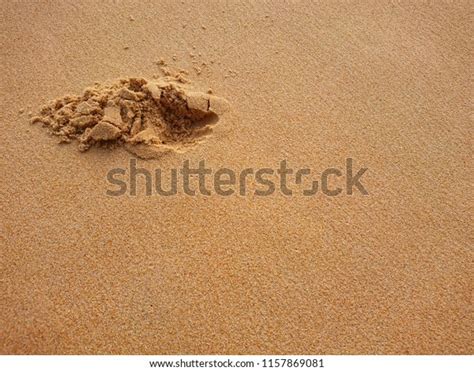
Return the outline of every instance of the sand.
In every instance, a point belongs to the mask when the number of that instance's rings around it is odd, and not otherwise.
[[[136,1],[1,1],[0,145],[2,178],[0,193],[0,353],[7,354],[466,354],[473,353],[472,330],[472,107],[472,2],[360,1],[287,2]],[[214,169],[275,168],[284,159],[294,168],[311,168],[317,173],[331,166],[342,167],[348,158],[368,169],[362,178],[368,193],[306,196],[204,195],[147,196],[141,186],[136,195],[108,196],[107,172],[115,168],[127,169],[132,157],[143,170],[172,169],[203,160]],[[207,116],[209,96],[223,97],[230,106],[214,126],[205,120],[205,134],[196,141],[195,116],[176,115],[188,120],[182,137],[168,130],[166,114],[155,101],[150,132],[140,133],[129,119],[106,102],[84,104],[84,89],[90,86],[96,96],[113,95],[132,80],[157,81],[179,78],[182,85],[193,85],[177,101],[193,100],[201,115]],[[57,108],[48,102],[63,102],[68,96],[77,101],[62,124],[53,118]],[[93,120],[79,119],[89,130],[69,131],[78,108]],[[51,119],[43,126],[30,123],[35,116]],[[150,146],[161,146],[160,156],[147,156]],[[141,143],[145,156],[127,151]]]
[[[218,115],[226,112],[229,108],[229,104],[225,99],[201,92],[190,91],[188,87],[182,84],[183,78],[179,73],[173,78],[164,78],[154,81],[148,81],[143,78],[135,78],[123,79],[109,87],[98,84],[93,88],[87,88],[81,96],[68,96],[53,100],[49,104],[42,107],[39,114],[31,119],[32,124],[39,123],[48,128],[50,133],[59,137],[61,143],[69,143],[74,140],[79,141],[79,151],[87,151],[93,146],[111,147],[123,145],[125,149],[139,157],[147,159],[160,157],[169,151],[181,152],[187,148],[200,142],[202,138],[212,133],[212,127],[219,119]]]

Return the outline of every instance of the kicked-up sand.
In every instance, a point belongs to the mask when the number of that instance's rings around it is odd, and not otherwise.
[[[472,2],[364,1],[225,2],[209,1],[5,1],[1,1],[0,154],[2,181],[0,189],[0,353],[13,354],[472,354],[473,251],[472,214]],[[243,179],[249,191],[190,195],[181,190],[169,196],[148,192],[146,178],[160,168],[165,178],[187,162],[196,168],[201,161],[211,170],[277,169],[284,160],[293,170],[293,193],[277,191],[264,195],[251,191],[264,184],[251,177]],[[314,175],[333,167],[315,195],[299,192],[309,178],[296,179],[297,169],[311,169]],[[359,180],[364,187],[348,191],[351,175],[345,164],[365,169]],[[138,168],[138,185],[133,193],[129,187],[132,165]]]

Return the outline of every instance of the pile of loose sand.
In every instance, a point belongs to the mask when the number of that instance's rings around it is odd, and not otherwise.
[[[32,118],[32,123],[41,123],[46,127],[64,143],[79,141],[79,150],[86,151],[93,146],[103,146],[114,147],[123,145],[128,151],[142,158],[154,158],[167,151],[181,151],[198,143],[212,132],[212,126],[218,121],[218,117],[228,109],[228,103],[225,99],[209,94],[193,91],[182,81],[171,77],[165,77],[157,80],[149,81],[142,78],[123,79],[109,86],[98,85],[85,90],[82,96],[67,96],[54,100],[42,107],[39,115]]]

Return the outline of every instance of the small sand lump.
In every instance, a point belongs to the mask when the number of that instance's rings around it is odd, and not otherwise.
[[[142,78],[123,79],[116,83],[108,86],[97,84],[92,88],[86,89],[82,96],[68,96],[54,100],[41,109],[40,115],[32,118],[31,123],[42,123],[54,135],[58,136],[62,143],[77,141],[82,152],[93,146],[111,147],[122,146],[130,152],[141,158],[156,158],[169,151],[181,152],[199,143],[212,132],[212,127],[229,108],[229,103],[224,99],[202,92],[194,91],[179,79],[170,77],[148,81]]]
[[[104,121],[102,121],[92,128],[87,137],[87,139],[91,139],[97,141],[107,141],[114,140],[120,137],[121,133],[120,129],[113,125]]]

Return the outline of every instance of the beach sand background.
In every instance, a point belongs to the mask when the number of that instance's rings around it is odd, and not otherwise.
[[[472,354],[472,122],[470,117],[472,90],[472,1],[422,3],[413,1],[310,2],[126,1],[1,1],[0,17],[1,72],[0,81],[0,154],[2,181],[0,189],[0,352],[18,354],[99,354],[120,353],[173,354]],[[187,69],[194,84],[205,92],[208,88],[231,103],[231,110],[217,124],[212,137],[184,154],[173,153],[155,161],[137,161],[142,168],[178,168],[186,158],[196,165],[202,158],[210,168],[276,167],[285,158],[293,168],[308,167],[317,173],[331,166],[344,167],[345,159],[351,157],[357,166],[369,168],[363,179],[369,195],[314,196],[174,196],[107,196],[106,172],[115,167],[128,168],[131,155],[122,149],[79,152],[75,144],[61,145],[41,127],[29,125],[29,114],[48,101],[69,94],[80,94],[85,87],[129,76],[150,78],[161,73],[156,63],[162,57],[173,70]]]

